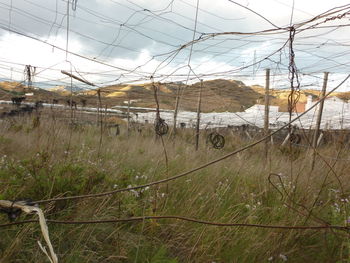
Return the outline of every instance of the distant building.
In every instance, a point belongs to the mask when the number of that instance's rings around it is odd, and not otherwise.
[[[142,100],[140,99],[131,99],[130,102],[130,104],[139,102]],[[124,104],[128,104],[128,101],[123,101]]]
[[[344,114],[345,112],[349,113],[350,109],[350,103],[339,98],[335,96],[327,97],[324,101],[323,112],[336,114],[336,115],[340,114]],[[308,96],[306,105],[305,106],[305,111],[309,109],[313,106],[318,102],[318,100],[314,101],[312,100],[312,96]],[[317,106],[316,109],[317,111],[319,106]]]
[[[295,108],[294,112],[301,113],[305,112],[306,106],[307,103],[305,102],[298,102],[295,107]]]

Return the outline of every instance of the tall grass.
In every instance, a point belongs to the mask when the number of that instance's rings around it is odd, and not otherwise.
[[[346,225],[349,220],[349,164],[346,146],[327,145],[320,149],[320,153],[327,158],[317,158],[315,169],[310,171],[310,152],[306,149],[271,146],[269,160],[265,159],[263,146],[255,147],[207,168],[175,181],[138,191],[123,192],[112,196],[72,201],[63,201],[41,205],[48,219],[71,220],[84,220],[122,218],[147,215],[178,215],[210,221],[278,225],[319,225],[323,224]],[[12,200],[24,198],[35,200],[63,196],[102,192],[108,190],[137,185],[174,175],[202,164],[247,143],[232,134],[226,137],[226,147],[222,150],[213,150],[205,144],[205,138],[201,138],[199,151],[194,151],[193,131],[181,131],[174,142],[168,137],[164,137],[170,166],[166,167],[161,141],[156,139],[152,131],[145,129],[140,133],[133,130],[128,138],[123,125],[121,136],[111,136],[105,130],[99,152],[100,128],[95,126],[72,126],[53,118],[43,119],[34,127],[32,117],[20,117],[11,121],[3,121],[0,125],[0,199]],[[343,231],[317,230],[289,230],[240,227],[216,227],[181,221],[164,219],[128,223],[88,225],[61,225],[49,224],[51,240],[61,262],[285,262],[349,262],[349,234]],[[41,238],[38,223],[0,228],[0,262],[48,262],[35,241]],[[7,223],[7,215],[1,215],[0,223]],[[22,215],[20,219],[28,219],[34,217]],[[332,159],[338,152],[340,160]]]

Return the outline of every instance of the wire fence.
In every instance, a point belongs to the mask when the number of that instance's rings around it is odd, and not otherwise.
[[[167,174],[163,179],[152,181],[134,186],[115,189],[110,191],[79,195],[66,196],[32,201],[30,206],[69,200],[74,201],[113,195],[169,183],[192,174],[252,148],[268,140],[283,130],[288,129],[288,136],[292,136],[293,124],[313,112],[328,98],[347,83],[350,75],[345,74],[349,68],[350,64],[342,59],[347,54],[348,41],[336,42],[329,39],[324,40],[324,35],[312,33],[322,29],[326,36],[349,26],[344,20],[350,15],[350,4],[336,7],[304,21],[283,26],[279,26],[261,14],[237,2],[229,0],[229,4],[238,6],[268,23],[270,28],[249,32],[235,32],[225,31],[200,21],[201,12],[221,20],[227,19],[201,8],[198,0],[195,6],[190,5],[195,11],[194,19],[172,10],[174,1],[164,8],[157,10],[151,10],[128,0],[129,5],[110,0],[114,4],[127,9],[132,13],[124,20],[118,20],[88,7],[81,1],[63,1],[67,6],[67,12],[59,11],[57,4],[54,10],[28,0],[24,0],[28,4],[55,16],[53,21],[30,13],[23,8],[6,4],[0,2],[0,11],[29,19],[49,29],[46,41],[33,30],[24,29],[11,17],[7,22],[0,18],[0,30],[29,39],[64,53],[66,60],[48,67],[40,65],[29,65],[0,58],[0,69],[22,74],[25,65],[25,75],[21,84],[26,83],[30,86],[36,86],[33,78],[55,83],[68,86],[72,89],[73,79],[91,87],[81,86],[87,90],[96,91],[96,113],[101,127],[100,147],[102,143],[103,123],[103,114],[107,114],[107,105],[103,111],[101,92],[109,92],[103,85],[126,84],[133,85],[137,83],[151,80],[154,91],[156,130],[157,136],[161,139],[167,170]],[[249,77],[253,73],[254,77],[263,77],[256,68],[267,66],[274,68],[274,86],[285,85],[287,77],[290,85],[287,105],[289,120],[260,138],[231,152],[186,171],[173,175],[168,174],[168,161],[167,146],[163,139],[169,128],[167,123],[161,116],[159,97],[177,99],[180,104],[191,100],[186,98],[186,94],[197,94],[197,90],[189,83],[216,78],[231,78],[235,76]],[[291,230],[336,230],[349,231],[349,225],[334,225],[318,220],[319,225],[279,225],[215,222],[174,215],[154,216],[145,216],[138,217],[72,221],[46,219],[49,224],[90,224],[136,222],[143,222],[147,220],[178,220],[207,225],[222,227],[248,227]],[[340,68],[337,75],[330,83],[338,83],[321,98],[302,113],[294,114],[301,95],[302,76],[311,76],[312,82],[303,85],[319,84],[320,77],[316,74],[336,67]],[[122,44],[129,34],[134,34],[145,40],[154,42],[159,45],[161,52],[153,55],[138,65],[125,66],[113,63],[109,59],[115,52],[121,50],[142,55],[142,51]],[[273,41],[272,48],[260,54],[252,60],[245,57],[242,65],[233,67],[232,63],[240,54],[235,54],[235,49],[268,42]],[[105,21],[99,23],[101,27],[117,30],[113,40],[108,42],[81,30],[79,23],[93,26],[97,19]],[[152,20],[169,25],[184,32],[192,40],[185,42],[176,36],[157,29],[152,32],[147,23]],[[305,66],[297,67],[298,58],[297,54],[305,53],[306,60],[328,46],[343,48],[334,56],[318,56],[319,61],[311,60]],[[326,160],[347,161],[349,160],[323,155],[309,141],[308,144],[289,143],[289,147],[293,146],[306,148],[314,151],[330,170],[337,176],[333,169],[334,165]],[[161,83],[170,79],[170,83],[181,82],[181,88],[176,98],[174,94],[157,94],[161,89]],[[69,50],[69,37],[78,36],[88,43],[80,52]],[[201,67],[219,57],[225,61],[223,69],[201,71]],[[217,95],[221,88],[204,86],[203,101],[213,98],[213,93],[219,101],[222,97]],[[66,31],[67,35],[65,48],[49,40],[56,29],[55,38],[57,38],[61,29]],[[26,207],[18,207],[19,201],[10,201],[12,206],[1,206],[2,210],[10,216],[16,208],[25,211]],[[102,47],[96,57],[87,56],[85,48],[91,45]],[[40,247],[52,262],[57,262],[51,243],[47,242],[50,249],[50,256],[41,244]],[[36,219],[0,224],[3,227],[38,222]],[[92,69],[100,67],[100,71],[92,70],[80,71],[77,65],[84,60]],[[255,125],[255,122],[239,113],[233,113],[245,124]],[[173,18],[169,18],[169,14],[192,23],[192,28]],[[66,118],[71,120],[76,116],[72,104],[72,91],[70,104],[71,116]],[[71,66],[69,70],[58,70],[61,65],[68,62]],[[313,207],[304,215],[306,218],[315,217],[312,213]],[[127,117],[129,133],[130,109],[130,97]],[[132,18],[138,14],[142,15],[137,23]],[[197,59],[201,55],[207,56],[204,62]],[[60,72],[68,77],[54,78]],[[283,197],[288,196],[287,191],[282,192],[276,187]],[[322,40],[319,42],[307,42],[309,39]],[[86,16],[79,16],[77,12],[84,12]],[[179,0],[182,4],[189,5],[187,1]],[[260,113],[254,119],[262,117]],[[187,50],[189,55],[182,55]],[[291,159],[291,170],[294,163]],[[207,29],[214,30],[211,34]],[[41,218],[41,224],[46,221]],[[81,110],[88,110],[82,106]],[[220,122],[212,127],[219,126]],[[342,186],[340,179],[336,178]],[[202,125],[208,127],[208,123]],[[67,22],[63,23],[65,17]]]

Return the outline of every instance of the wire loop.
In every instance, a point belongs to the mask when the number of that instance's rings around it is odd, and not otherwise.
[[[157,135],[162,136],[168,133],[169,128],[167,124],[164,119],[160,118],[156,121],[155,127],[155,131]]]
[[[223,136],[216,132],[213,132],[208,135],[208,140],[212,145],[214,149],[221,149],[223,148],[225,144],[225,140],[224,136]]]

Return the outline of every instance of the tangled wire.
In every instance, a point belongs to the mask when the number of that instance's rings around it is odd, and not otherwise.
[[[30,65],[26,65],[25,68],[24,73],[26,81],[27,79],[28,85],[29,86],[33,85],[32,84],[33,79],[36,72],[36,67]]]
[[[295,62],[295,55],[293,47],[295,34],[295,28],[291,26],[290,30],[289,39],[289,68],[288,66],[289,72],[290,88],[290,93],[288,97],[288,110],[290,117],[289,121],[292,117],[292,113],[295,109],[298,102],[300,98],[300,83],[299,79],[298,72]],[[291,126],[289,128],[291,131]]]
[[[72,3],[72,10],[75,11],[76,11],[77,7],[77,4],[78,0],[73,0]]]
[[[167,124],[164,119],[160,118],[159,117],[155,124],[155,131],[158,136],[162,136],[168,133],[169,128]]]
[[[12,222],[14,221],[21,215],[22,211],[21,209],[13,207],[15,203],[20,201],[24,203],[26,205],[35,206],[31,199],[24,199],[22,200],[15,200],[11,201],[12,203],[11,207],[7,208],[3,207],[0,207],[0,213],[4,213],[7,214],[9,221]]]
[[[224,136],[223,136],[216,132],[213,132],[208,135],[207,140],[208,141],[211,143],[214,149],[221,149],[223,148],[225,144],[225,140]]]
[[[301,136],[299,134],[293,133],[291,134],[289,139],[292,144],[299,144],[301,141]]]

